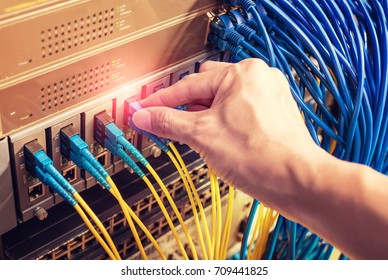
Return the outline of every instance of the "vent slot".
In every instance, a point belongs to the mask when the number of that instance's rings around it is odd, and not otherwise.
[[[43,59],[54,55],[63,52],[85,45],[89,44],[96,40],[98,40],[113,34],[114,32],[114,28],[115,8],[106,9],[106,10],[94,13],[78,19],[57,25],[41,31],[41,56]]]
[[[109,86],[110,80],[110,71],[111,65],[109,61],[108,63],[88,69],[83,72],[70,76],[41,88],[41,110],[44,112],[55,109],[60,106],[66,103],[74,100],[78,98],[82,98],[86,95],[90,95],[100,90],[105,87]]]

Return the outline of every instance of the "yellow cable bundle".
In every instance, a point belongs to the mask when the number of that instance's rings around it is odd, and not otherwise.
[[[222,221],[221,202],[219,186],[218,179],[214,172],[209,168],[209,172],[210,184],[212,199],[212,238],[214,255],[214,259],[218,260],[220,259],[221,235]]]
[[[265,207],[261,202],[260,205],[259,212],[256,220],[256,224],[249,245],[247,259],[250,260],[256,260],[261,258],[265,251],[267,244],[270,232],[272,227],[276,221],[278,216],[278,213],[272,209]]]
[[[196,188],[193,182],[187,167],[178,151],[172,141],[171,143],[170,141],[169,146],[171,150],[177,159],[179,163],[182,168],[190,187],[192,192],[194,195],[194,197],[199,209],[202,222],[202,226],[204,230],[205,238],[207,244],[208,250],[208,257],[211,261],[213,258],[213,246],[212,244],[206,217],[202,203],[202,202],[199,196]]]
[[[74,208],[86,225],[93,235],[103,248],[112,260],[117,260],[116,255],[112,252],[111,248],[107,245],[105,241],[99,234],[89,220],[87,216],[79,205],[78,204],[74,206]]]
[[[166,260],[166,257],[161,248],[155,239],[149,231],[144,224],[135,213],[124,200],[123,201],[125,205],[124,206],[127,210],[129,214],[131,217],[145,234],[154,246],[156,250],[159,254],[163,260]],[[111,191],[111,193],[117,200],[117,196],[116,192]],[[113,181],[114,187],[115,185]]]
[[[221,240],[220,259],[224,260],[227,256],[227,253],[230,236],[232,223],[233,214],[234,198],[234,187],[229,185],[228,203],[226,217],[224,226],[223,230],[223,234]]]
[[[145,176],[142,178],[150,190],[165,217],[168,224],[178,244],[178,246],[185,260],[189,259],[187,254],[182,243],[180,239],[173,223],[164,205],[154,187],[147,177]]]
[[[167,189],[165,185],[162,181],[159,176],[149,163],[148,165],[147,163],[146,167],[148,171],[149,171],[161,188],[172,208],[174,212],[177,217],[180,224],[188,240],[190,248],[192,252],[193,256],[193,257],[196,261],[198,258],[194,243],[193,242],[191,237],[180,213],[176,205]]]
[[[111,187],[111,191],[114,196],[117,200],[120,206],[127,221],[131,231],[135,239],[135,241],[139,249],[141,255],[144,260],[147,260],[148,258],[146,254],[135,226],[133,222],[132,218],[129,214],[129,213],[126,202],[123,199],[117,187],[109,175],[106,179],[109,184]]]
[[[109,234],[99,219],[84,200],[79,194],[80,193],[76,193],[73,195],[76,200],[95,223],[96,225],[100,230],[103,235],[107,241],[116,259],[120,260],[121,258],[118,252],[114,243]]]
[[[178,163],[176,159],[170,151],[167,154],[173,163],[181,177],[188,195],[190,203],[194,217],[196,229],[197,229],[198,237],[203,255],[205,260],[208,260],[208,257],[205,244],[203,237],[202,232],[200,225],[197,209],[195,203],[192,192],[185,174],[183,172],[182,168]]]

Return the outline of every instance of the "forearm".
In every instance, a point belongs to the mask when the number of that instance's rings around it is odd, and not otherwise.
[[[336,159],[322,151],[304,158],[299,158],[289,170],[291,179],[286,182],[278,182],[284,187],[286,191],[276,190],[278,194],[269,194],[269,202],[273,208],[277,208],[286,216],[304,225],[352,258],[357,259],[388,259],[388,240],[386,236],[388,229],[388,177],[378,173],[370,168],[362,165],[347,162]]]

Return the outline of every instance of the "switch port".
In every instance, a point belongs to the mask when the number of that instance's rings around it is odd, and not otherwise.
[[[43,183],[40,182],[36,184],[32,186],[31,186],[28,188],[29,202],[33,202],[41,197],[45,195],[45,188],[43,184]]]
[[[70,183],[71,183],[77,180],[77,168],[74,164],[74,166],[72,166],[63,170],[62,173],[63,177]]]
[[[106,166],[108,163],[108,152],[106,151],[96,156],[96,158],[98,161],[102,166]]]

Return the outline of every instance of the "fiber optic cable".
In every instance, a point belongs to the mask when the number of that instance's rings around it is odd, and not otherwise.
[[[87,203],[83,199],[76,190],[59,172],[54,166],[52,161],[46,154],[41,147],[37,141],[29,142],[25,147],[26,163],[28,170],[32,171],[38,168],[43,172],[48,174],[54,178],[62,188],[66,190],[82,207],[84,210],[90,217],[99,229],[108,243],[114,254],[116,259],[120,259],[120,256],[118,252],[114,243],[109,234],[99,219],[94,213]]]
[[[207,260],[208,258],[206,247],[203,237],[198,215],[196,204],[193,197],[192,191],[190,187],[186,176],[183,172],[182,168],[179,164],[176,159],[171,152],[172,151],[168,151],[167,154],[173,163],[180,175],[184,184],[186,191],[188,195],[193,214],[200,244],[204,259]]]
[[[52,165],[52,162],[44,152],[42,148],[36,140],[29,143],[24,147],[24,151],[26,159],[26,168],[33,176],[38,178],[41,182],[47,185],[55,191],[69,204],[75,209],[85,223],[96,239],[107,253],[111,259],[116,260],[118,253],[116,255],[111,249],[113,241],[109,247],[98,233],[90,222],[83,210],[75,199],[57,180],[60,176],[55,172],[55,168],[51,168],[47,168],[48,166]],[[51,170],[47,173],[47,169]]]
[[[64,156],[76,163],[77,166],[86,170],[109,191],[112,193],[117,200],[128,223],[128,225],[132,233],[141,255],[143,259],[147,259],[144,249],[131,216],[128,211],[128,208],[123,200],[119,191],[106,170],[90,152],[86,143],[80,138],[78,133],[76,133],[71,125],[62,129],[60,134],[61,144],[61,151]],[[75,192],[75,198],[82,200],[82,198]],[[86,203],[81,203],[87,207]]]
[[[166,187],[162,181],[159,176],[149,163],[144,167],[146,167],[149,172],[150,172],[161,188],[172,208],[178,219],[179,223],[180,223],[185,234],[188,240],[190,248],[193,254],[194,260],[198,259],[197,253],[193,242],[191,236],[188,231],[187,227],[184,222],[182,217],[179,212],[171,196]]]
[[[254,200],[249,213],[247,222],[243,235],[240,252],[240,259],[245,260],[246,258],[246,248],[248,248],[248,241],[252,225],[253,225],[254,218],[256,214],[257,209],[259,205],[259,201],[258,200]]]
[[[132,119],[129,119],[129,125],[139,133],[144,135],[150,138],[153,142],[159,146],[164,153],[166,153],[176,168],[184,184],[187,193],[189,198],[190,206],[191,206],[198,235],[198,239],[200,244],[201,249],[203,253],[203,257],[206,261],[208,258],[208,256],[198,216],[197,210],[193,196],[193,192],[196,193],[196,189],[193,185],[193,190],[189,185],[188,181],[192,179],[190,175],[186,176],[184,173],[183,169],[173,153],[171,151],[169,147],[160,139],[157,136],[144,131],[139,130],[133,123]],[[142,108],[138,102],[132,102],[130,105],[131,111],[136,111]],[[197,194],[196,200],[199,208],[202,207],[202,203]],[[175,148],[175,152],[179,155],[177,155],[178,159],[180,156]],[[202,217],[205,219],[207,218],[204,216]]]
[[[261,239],[259,233],[259,228],[261,228],[263,226],[262,219],[264,208],[262,203],[260,203],[259,206],[259,211],[257,216],[255,225],[254,229],[252,233],[252,236],[249,243],[247,253],[247,259],[252,259],[251,255],[252,255],[254,241],[260,242],[259,240]],[[251,232],[248,232],[248,236],[250,233]]]
[[[165,152],[172,162],[176,168],[184,184],[186,191],[188,195],[190,204],[194,217],[195,225],[197,230],[200,246],[203,253],[203,257],[206,261],[208,259],[208,255],[203,237],[202,230],[200,224],[197,210],[196,205],[196,201],[199,209],[202,207],[202,203],[197,193],[195,197],[196,189],[193,183],[191,188],[188,182],[190,179],[192,183],[190,174],[184,174],[183,168],[177,160],[180,156],[175,148],[175,155],[171,151],[162,141],[162,140],[155,136],[146,132],[138,130],[134,125],[135,124],[130,123],[131,126],[137,131],[147,136],[161,148],[163,152]],[[207,232],[207,224],[205,215],[203,213],[202,219],[205,219],[205,229]],[[195,199],[194,201],[193,195],[194,193]],[[174,156],[177,154],[177,158]],[[170,142],[172,146],[174,145]]]
[[[117,187],[109,175],[107,178],[106,178],[109,184],[112,188],[112,190],[120,206],[127,221],[132,232],[133,233],[137,233],[133,235],[138,246],[141,255],[144,260],[147,260],[148,258],[146,254],[143,246],[140,239],[135,226],[133,222],[132,218],[129,213],[127,205],[124,201]]]
[[[95,223],[100,230],[107,241],[115,256],[119,261],[121,258],[114,243],[109,234],[105,228],[102,223],[89,206],[79,194],[78,192],[77,192],[73,194],[73,195],[76,200],[82,207]]]
[[[217,257],[217,259],[220,259],[221,236],[222,224],[222,207],[221,202],[220,191],[219,186],[218,179],[215,177],[214,181],[216,185],[215,186],[216,203],[217,207],[216,206],[217,212],[217,222],[216,241],[217,239],[216,246],[215,254]],[[214,176],[216,175],[213,172]]]
[[[222,232],[221,242],[220,255],[220,259],[222,260],[226,259],[229,241],[230,239],[231,230],[233,214],[234,200],[234,187],[229,185],[228,202],[225,223]]]
[[[99,142],[104,146],[110,150],[112,154],[121,156],[121,158],[125,156],[124,153],[128,152],[132,155],[148,170],[162,190],[179,222],[188,240],[189,246],[192,252],[194,259],[198,259],[196,249],[190,234],[176,205],[162,180],[147,160],[130,142],[126,140],[123,133],[114,123],[112,118],[105,113],[103,113],[98,116],[99,118],[98,129],[100,135],[106,135]],[[140,169],[135,162],[132,163]]]
[[[262,221],[259,217],[258,222],[262,225],[259,229],[259,233],[257,237],[254,250],[253,249],[252,259],[262,259],[267,243],[272,225],[273,225],[276,220],[278,214],[274,211],[271,209],[266,207],[265,210],[265,214],[264,221]]]
[[[124,149],[125,149],[136,157],[142,165],[149,165],[148,161],[143,156],[133,145],[124,138],[123,133],[113,122],[112,118],[104,112],[97,115],[96,120],[95,138],[101,145],[105,147],[114,155],[118,156],[127,164],[131,167],[134,171],[146,184],[155,198],[165,217],[171,229],[181,251],[185,259],[189,259],[185,250],[168,213],[164,205],[152,184],[145,175],[145,174]],[[172,208],[181,223],[183,220],[178,212],[174,202],[173,202]],[[192,250],[194,246],[192,242],[191,238],[188,234],[187,229],[183,223],[182,227],[188,237]],[[170,197],[169,201],[171,205],[172,199],[164,185],[164,189],[163,191],[166,197]],[[194,248],[193,255],[195,259],[197,256]],[[153,169],[153,176],[158,177],[155,171]],[[161,182],[160,177],[158,181],[159,184]],[[166,195],[167,191],[168,195]]]
[[[212,205],[212,238],[214,254],[214,259],[219,260],[221,251],[221,242],[222,218],[222,214],[221,209],[222,211],[220,192],[218,178],[210,167],[208,172],[210,180],[211,187]]]
[[[181,240],[180,239],[177,232],[175,227],[160,197],[152,184],[141,169],[140,169],[130,156],[121,148],[120,147],[117,151],[117,155],[127,164],[131,167],[138,176],[143,180],[150,190],[155,199],[159,206],[172,232],[180,250],[184,258],[184,259],[188,260],[189,259]]]
[[[196,188],[193,182],[187,167],[178,151],[175,146],[173,142],[169,142],[169,146],[174,155],[178,161],[183,170],[190,187],[195,199],[199,209],[203,228],[204,228],[205,238],[208,248],[208,256],[211,261],[213,258],[213,244],[212,246],[209,230],[207,220],[202,203]]]
[[[217,208],[217,203],[215,194],[216,190],[215,191],[216,185],[215,187],[214,177],[211,170],[209,168],[208,172],[210,180],[211,203],[212,207],[211,208],[211,240],[213,247],[212,246],[213,257],[216,261],[217,257],[217,256],[215,252],[215,249],[217,245],[216,235],[217,229],[217,211],[216,206]]]

